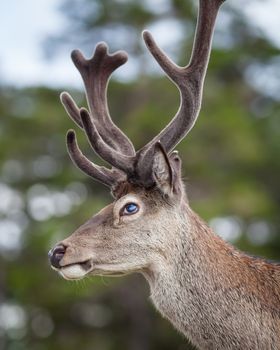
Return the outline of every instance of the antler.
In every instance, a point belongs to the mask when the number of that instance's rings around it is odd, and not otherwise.
[[[180,67],[170,60],[157,45],[149,32],[144,31],[143,36],[146,46],[169,78],[173,81],[180,91],[181,103],[178,111],[169,124],[153,139],[136,153],[131,142],[127,137],[113,122],[109,114],[106,95],[108,81],[113,71],[127,61],[126,53],[120,51],[112,55],[108,54],[107,46],[103,43],[98,44],[91,59],[86,60],[79,50],[72,51],[72,60],[79,71],[84,81],[90,113],[84,108],[79,108],[69,94],[65,93],[61,94],[61,100],[67,112],[77,125],[85,131],[92,147],[97,154],[115,168],[111,170],[93,164],[83,155],[77,145],[75,135],[72,130],[68,133],[67,144],[71,158],[78,167],[89,175],[109,186],[113,186],[117,183],[124,180],[124,175],[131,182],[149,187],[155,183],[151,172],[155,151],[160,141],[160,148],[168,154],[192,128],[198,116],[201,104],[203,85],[210,54],[215,20],[220,6],[225,0],[199,0],[199,11],[196,31],[191,58],[188,65],[184,67]]]
[[[99,43],[96,48],[93,57],[87,61],[79,50],[74,50],[71,55],[73,62],[80,73],[83,79],[85,85],[87,100],[90,110],[92,118],[101,137],[110,147],[122,153],[130,156],[135,155],[134,147],[131,142],[123,132],[113,123],[108,110],[106,92],[107,94],[107,89],[108,81],[113,71],[123,64],[127,61],[127,53],[120,51],[112,55],[108,55],[108,46],[104,43]],[[80,110],[77,106],[74,101],[68,93],[63,93],[61,96],[61,100],[70,117],[75,121],[78,126],[83,127],[80,117]]]
[[[131,161],[133,156],[135,156],[135,151],[131,142],[127,137],[113,122],[109,114],[106,97],[108,81],[113,71],[123,64],[127,61],[127,56],[125,52],[118,52],[112,55],[108,55],[108,49],[106,43],[99,43],[96,48],[93,57],[87,61],[79,50],[72,51],[72,60],[82,76],[85,86],[88,104],[90,109],[90,113],[84,108],[79,108],[69,94],[64,91],[61,95],[61,101],[68,114],[77,125],[85,131],[93,148],[99,156],[115,167],[124,171],[124,173],[131,171],[132,164]],[[119,181],[124,181],[124,174],[115,170],[111,170],[96,165],[89,161],[82,153],[78,147],[75,134],[71,130],[67,136],[67,145],[70,156],[74,163],[83,171],[87,174],[108,186],[113,186]]]
[[[157,45],[149,32],[145,31],[143,35],[146,46],[164,71],[179,89],[181,101],[179,109],[174,117],[171,121],[157,136],[136,153],[139,159],[138,170],[143,169],[143,164],[146,164],[145,169],[148,169],[147,164],[151,163],[156,142],[159,140],[168,153],[184,138],[194,125],[200,111],[203,85],[209,59],[215,22],[216,17],[220,6],[225,0],[199,0],[199,11],[195,36],[191,58],[188,65],[184,67],[180,67],[170,60]],[[140,177],[146,177],[143,172]]]
[[[67,134],[67,145],[70,156],[75,165],[88,175],[94,178],[100,182],[110,187],[117,184],[119,177],[116,176],[116,173],[113,171],[100,166],[94,164],[87,159],[80,150],[76,140],[76,136],[74,130],[69,130]]]

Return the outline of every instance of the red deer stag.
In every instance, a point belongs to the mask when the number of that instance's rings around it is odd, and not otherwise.
[[[216,15],[223,0],[200,0],[200,5],[195,38],[190,63],[184,67],[177,66],[159,48],[148,31],[144,31],[143,35],[146,46],[167,75],[179,88],[181,99],[180,107],[174,118],[158,135],[137,152],[131,142],[113,122],[108,111],[106,93],[108,80],[113,71],[127,61],[126,53],[118,52],[109,56],[105,43],[98,44],[92,58],[87,61],[79,51],[73,51],[72,58],[84,81],[89,110],[78,107],[68,93],[62,93],[61,100],[68,114],[85,133],[95,153],[113,167],[110,169],[94,164],[85,157],[78,146],[74,130],[67,133],[67,146],[71,159],[82,171],[110,188],[114,198],[113,202],[91,218],[74,232],[70,237],[57,244],[49,253],[51,265],[66,279],[80,279],[87,275],[122,275],[134,272],[142,273],[150,285],[152,301],[158,310],[199,349],[244,349],[257,350],[280,349],[280,267],[243,254],[217,236],[190,208],[181,178],[181,161],[174,148],[193,126],[200,110],[203,84],[208,63]]]

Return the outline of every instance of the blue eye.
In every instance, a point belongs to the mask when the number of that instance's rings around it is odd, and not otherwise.
[[[123,215],[127,215],[136,214],[134,213],[138,212],[139,208],[137,204],[133,203],[129,203],[125,205],[123,209]]]

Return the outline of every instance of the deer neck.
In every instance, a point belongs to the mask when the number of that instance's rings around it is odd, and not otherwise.
[[[177,329],[187,336],[199,349],[265,349],[280,349],[280,268],[275,265],[267,264],[261,260],[256,260],[241,253],[215,235],[207,225],[195,214],[189,208],[178,231],[170,250],[160,262],[160,267],[156,263],[145,276],[150,284],[152,301],[165,318],[169,319]],[[274,283],[268,279],[269,274],[263,270],[268,268],[274,276]],[[271,285],[275,285],[275,278],[277,278],[277,290]]]

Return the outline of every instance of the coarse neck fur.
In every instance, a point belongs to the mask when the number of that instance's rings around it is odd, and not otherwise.
[[[219,349],[223,350],[234,349],[246,349],[255,350],[280,348],[280,267],[275,264],[270,264],[260,259],[256,259],[241,253],[218,237],[212,231],[188,206],[183,216],[183,225],[179,227],[173,241],[170,245],[170,250],[166,252],[160,262],[151,267],[150,271],[144,274],[149,282],[151,290],[151,298],[156,308],[199,349]]]

